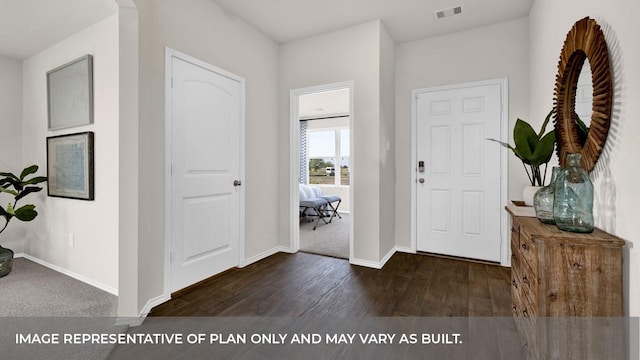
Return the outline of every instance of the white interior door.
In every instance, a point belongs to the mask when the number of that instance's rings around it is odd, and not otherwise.
[[[416,159],[424,163],[424,171],[417,171],[416,227],[417,247],[419,251],[500,262],[501,233],[501,159],[500,146],[485,139],[490,138],[500,139],[501,119],[501,87],[498,83],[416,93]]]
[[[242,82],[211,66],[172,55],[171,60],[172,87],[170,92],[171,160],[171,243],[171,291],[175,291],[195,283],[239,264],[240,220],[241,212],[240,195],[241,187],[233,181],[240,180],[242,95],[244,89]]]

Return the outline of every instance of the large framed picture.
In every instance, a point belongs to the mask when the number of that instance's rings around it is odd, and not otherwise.
[[[86,55],[47,72],[48,121],[48,130],[54,130],[90,124],[93,123],[93,57],[90,55]]]
[[[47,175],[48,177],[47,188],[49,196],[87,200],[94,200],[94,132],[84,132],[75,134],[47,137]]]

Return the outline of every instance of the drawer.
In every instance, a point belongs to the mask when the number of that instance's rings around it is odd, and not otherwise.
[[[516,248],[520,246],[520,226],[518,222],[516,221],[512,221],[511,232],[511,244],[513,249],[514,245]]]
[[[532,297],[527,288],[527,285],[523,283],[521,278],[517,272],[512,272],[511,285],[512,311],[513,315],[519,317],[533,317],[538,315],[537,304],[532,301]]]
[[[517,248],[512,248],[511,257],[511,262],[512,274],[514,270],[514,269],[518,269],[522,266],[521,261],[521,257],[520,253]]]
[[[517,255],[511,260],[516,262],[517,266],[512,268],[511,279],[512,298],[513,302],[517,304],[518,312],[518,316],[537,316],[538,312],[537,300],[538,284],[537,279],[534,274],[530,272],[526,264],[521,264]],[[518,296],[516,301],[514,296]]]
[[[537,272],[538,267],[536,249],[536,245],[527,233],[521,233],[519,237],[520,237],[520,243],[519,252],[521,255],[521,262],[529,267],[533,271]]]

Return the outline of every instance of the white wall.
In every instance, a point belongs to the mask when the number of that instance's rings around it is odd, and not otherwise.
[[[352,156],[352,176],[354,196],[351,208],[351,219],[354,224],[354,258],[377,263],[380,259],[379,252],[379,226],[372,226],[372,221],[379,221],[380,207],[379,145],[380,133],[380,28],[381,24],[378,20],[368,23],[286,44],[280,46],[280,108],[279,139],[289,139],[289,90],[347,81],[354,81],[354,110],[352,126],[355,150]],[[280,240],[282,246],[288,246],[290,237],[289,230],[290,210],[289,167],[290,145],[288,141],[280,141],[277,158],[280,159],[279,185],[278,192],[281,196],[278,205],[282,215],[280,219]]]
[[[138,144],[139,132],[138,111],[139,107],[138,84],[138,12],[133,0],[117,0],[119,7],[118,15],[119,23],[119,80],[120,84],[119,95],[119,181],[120,185],[119,230],[119,262],[118,317],[138,316],[138,293],[139,275],[138,258],[140,251],[138,244],[139,200],[139,187],[134,185],[139,183],[139,167]]]
[[[380,135],[379,142],[380,168],[379,172],[380,180],[380,194],[379,237],[380,241],[379,248],[379,253],[381,257],[388,255],[395,246],[395,220],[396,206],[395,191],[396,173],[395,130],[395,44],[386,28],[381,23],[380,30],[380,107],[379,111],[380,117]]]
[[[190,55],[245,78],[246,82],[246,169],[244,183],[246,196],[245,213],[245,259],[261,254],[278,246],[278,176],[273,173],[274,164],[278,164],[278,44],[209,0],[174,1],[170,0],[138,0],[137,4],[139,13],[140,116],[139,161],[140,210],[139,227],[139,308],[143,307],[149,300],[163,294],[164,254],[164,155],[165,151],[164,62],[164,52],[166,46]]]
[[[22,66],[21,61],[0,56],[0,155],[0,171],[7,171],[18,175],[25,166],[22,160],[22,128],[21,124],[22,116]],[[25,224],[14,218],[0,237],[0,245],[7,248],[11,248],[14,252],[19,253],[24,251]],[[12,197],[3,193],[0,197],[1,204],[4,208]],[[4,226],[4,219],[0,219],[0,227]],[[26,198],[22,201],[30,199]]]
[[[624,264],[625,298],[625,313],[631,316],[640,316],[640,223],[637,219],[640,194],[638,187],[640,180],[640,163],[636,155],[640,153],[640,143],[637,139],[640,132],[640,104],[637,100],[640,96],[640,49],[637,45],[640,26],[636,16],[640,11],[640,2],[633,0],[615,0],[604,2],[569,0],[559,2],[551,0],[536,0],[529,16],[531,62],[530,67],[530,107],[532,116],[541,117],[552,104],[554,83],[560,51],[567,33],[576,21],[586,16],[596,19],[603,28],[608,44],[613,71],[614,89],[614,108],[612,127],[605,149],[605,158],[600,160],[592,174],[594,180],[596,202],[594,212],[596,225],[622,238],[627,241],[627,252]],[[614,198],[609,208],[602,199],[604,193]]]
[[[117,293],[118,283],[118,172],[118,98],[119,94],[118,71],[118,16],[114,15],[23,61],[22,129],[23,143],[22,149],[24,164],[39,164],[41,176],[46,173],[46,137],[85,131],[95,131],[95,201],[87,201],[47,197],[45,191],[38,193],[36,205],[40,214],[28,228],[25,252],[35,257],[79,275],[106,290]],[[56,67],[87,54],[94,55],[94,124],[51,132],[47,130],[47,109],[46,72]],[[70,247],[69,238],[72,233],[75,238],[75,245]]]
[[[512,143],[512,129],[518,117],[534,122],[542,115],[541,122],[552,104],[545,104],[546,108],[537,113],[538,118],[529,118],[528,93],[529,73],[528,20],[524,18],[475,29],[401,44],[396,46],[396,182],[396,245],[402,247],[410,247],[411,243],[411,173],[415,165],[410,163],[411,155],[411,93],[413,89],[507,77],[509,81],[509,132],[508,137]],[[520,199],[523,186],[528,182],[521,162],[509,153],[509,199]]]

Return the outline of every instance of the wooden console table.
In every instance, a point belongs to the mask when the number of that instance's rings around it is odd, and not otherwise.
[[[562,231],[552,225],[547,225],[532,217],[515,216],[508,208],[512,220],[511,235],[512,266],[511,275],[512,308],[518,330],[523,342],[525,354],[528,359],[618,359],[617,354],[624,355],[622,318],[623,307],[622,250],[625,243],[622,239],[595,228],[592,234],[582,234]]]

